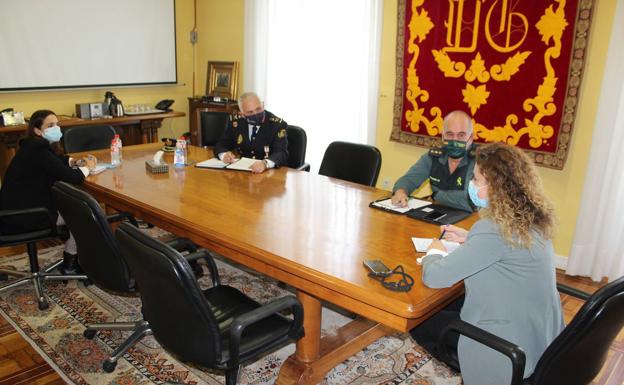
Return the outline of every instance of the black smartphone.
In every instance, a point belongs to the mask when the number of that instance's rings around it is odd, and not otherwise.
[[[364,260],[363,263],[371,272],[372,273],[376,275],[384,275],[390,272],[390,270],[382,261],[378,260]]]
[[[435,221],[439,220],[446,216],[446,213],[444,213],[440,211],[435,210],[431,212],[424,216],[424,219]]]

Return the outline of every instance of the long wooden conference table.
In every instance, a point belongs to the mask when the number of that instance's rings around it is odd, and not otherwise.
[[[151,174],[146,171],[145,163],[160,148],[156,143],[124,147],[122,166],[87,178],[83,187],[99,201],[117,209],[127,211],[179,236],[186,236],[202,246],[217,252],[234,261],[295,287],[304,309],[305,336],[297,344],[296,353],[287,360],[280,371],[277,384],[317,384],[327,372],[377,339],[394,331],[406,332],[436,312],[462,293],[463,287],[460,283],[449,289],[429,289],[421,283],[421,267],[415,264],[416,253],[410,237],[436,237],[440,233],[438,227],[402,216],[369,208],[369,203],[384,196],[388,192],[332,178],[286,168],[274,169],[258,175],[242,171],[202,169],[191,166],[175,169],[171,153],[163,158],[170,166],[167,174]],[[362,263],[364,259],[381,259],[390,269],[400,264],[416,281],[410,292],[393,292],[386,289],[376,280],[368,277]],[[321,301],[326,301],[361,316],[338,330],[336,334],[321,338]],[[212,157],[212,151],[190,146],[189,159],[196,162]],[[109,154],[103,152],[94,154],[103,162],[109,161]],[[471,218],[461,225],[467,227],[475,218]]]

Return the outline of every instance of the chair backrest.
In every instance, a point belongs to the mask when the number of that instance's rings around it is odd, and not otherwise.
[[[582,385],[590,384],[599,372],[605,362],[610,345],[624,326],[624,276],[600,289],[588,299],[570,323],[550,345],[542,355],[530,380],[530,384],[534,385],[538,384],[542,385],[551,384]]]
[[[305,131],[301,128],[297,126],[289,125],[287,127],[288,149],[289,154],[288,163],[288,167],[293,168],[298,168],[305,163],[306,150],[307,146],[307,136]]]
[[[370,186],[374,186],[376,184],[380,169],[382,160],[381,153],[376,147],[368,145],[355,143],[337,141],[331,143],[326,150],[319,170],[319,174]]]
[[[229,114],[225,112],[201,110],[198,110],[201,135],[201,139],[200,146],[212,146],[216,144],[220,138],[227,125],[228,118]]]
[[[85,126],[76,126],[68,128],[64,130],[62,139],[64,148],[67,153],[71,153],[104,149],[110,147],[112,139],[116,133],[113,127],[109,125],[89,125]]]
[[[66,182],[56,181],[52,188],[52,195],[60,213],[75,239],[77,247],[79,264],[86,274],[97,286],[107,290],[120,293],[134,292],[134,281],[122,256],[109,224],[98,202],[87,193]]]
[[[143,317],[149,324],[155,338],[167,351],[183,361],[189,361],[201,365],[214,368],[221,357],[222,343],[217,323],[209,308],[190,266],[183,256],[172,248],[157,240],[150,237],[131,225],[124,223],[118,227],[115,234],[125,258],[140,288]]]

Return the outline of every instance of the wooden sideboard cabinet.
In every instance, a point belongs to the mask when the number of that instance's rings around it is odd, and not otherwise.
[[[85,119],[59,116],[59,125],[62,130],[73,126],[94,125],[106,124],[113,126],[116,131],[122,138],[124,145],[128,145],[158,142],[158,130],[161,126],[163,119],[168,118],[182,117],[186,114],[183,112],[171,111],[167,112],[117,117],[110,119]],[[0,127],[0,177],[4,178],[5,172],[17,149],[19,139],[25,135],[28,125],[6,126]]]
[[[231,101],[225,104],[212,102],[200,97],[189,97],[189,124],[191,136],[191,144],[200,146],[200,130],[201,126],[200,121],[200,111],[210,111],[232,113],[238,111],[238,106],[236,101]]]

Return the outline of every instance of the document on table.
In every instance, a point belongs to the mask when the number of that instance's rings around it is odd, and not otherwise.
[[[104,171],[108,168],[106,164],[99,164],[95,166],[94,169],[90,170],[90,175],[96,175]]]
[[[251,171],[250,166],[258,160],[256,159],[249,158],[243,157],[240,158],[240,159],[230,164],[225,168],[230,169],[245,171]]]
[[[431,238],[420,238],[412,237],[412,241],[417,252],[426,252],[430,245],[432,240]],[[448,253],[453,252],[460,244],[457,242],[444,240],[440,240],[445,247]]]
[[[217,158],[212,158],[195,164],[196,167],[203,168],[223,168],[227,167],[228,164],[222,161]]]
[[[247,171],[251,171],[250,166],[258,160],[255,159],[243,157],[230,164],[224,162],[216,158],[209,159],[198,163],[194,166],[201,168],[206,168],[227,169]]]
[[[399,213],[405,213],[410,210],[419,208],[425,206],[430,205],[431,202],[418,199],[414,198],[409,198],[407,207],[400,207],[392,204],[390,197],[386,199],[372,202],[371,206],[377,207],[382,209]]]
[[[412,241],[417,252],[426,252],[433,239],[427,238],[420,238],[412,237]],[[452,241],[441,240],[442,244],[444,245],[447,250],[447,253],[450,253],[459,247],[460,243]],[[417,265],[421,265],[426,255],[416,259]]]

